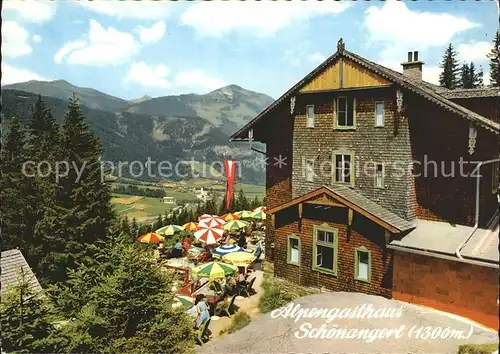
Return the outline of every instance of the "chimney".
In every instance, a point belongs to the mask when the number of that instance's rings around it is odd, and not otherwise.
[[[418,51],[413,51],[415,52],[408,52],[408,61],[401,64],[403,68],[403,76],[407,77],[411,79],[421,81],[422,79],[422,68],[424,64],[424,62],[418,60]]]

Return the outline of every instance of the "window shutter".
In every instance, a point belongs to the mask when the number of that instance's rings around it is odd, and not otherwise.
[[[333,101],[333,127],[335,128],[337,125],[337,99],[336,97]]]
[[[348,98],[346,101],[347,116],[347,120],[346,125],[349,125],[349,122],[353,122],[353,115],[352,102],[354,101],[350,101]]]
[[[355,128],[356,124],[356,98],[353,98],[353,104],[352,102],[353,108],[352,107],[353,114],[353,125]]]

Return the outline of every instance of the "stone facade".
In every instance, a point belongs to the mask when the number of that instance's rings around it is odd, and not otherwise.
[[[294,129],[293,150],[292,193],[294,198],[325,185],[332,185],[333,151],[344,149],[354,153],[355,161],[355,173],[354,190],[362,194],[401,217],[411,221],[415,216],[412,206],[411,181],[409,174],[402,174],[398,163],[402,166],[407,166],[411,160],[411,146],[407,119],[397,119],[395,110],[396,90],[387,88],[364,91],[352,91],[348,97],[356,97],[356,130],[334,130],[333,101],[339,94],[330,93],[302,95],[297,100]],[[384,163],[385,173],[384,188],[374,188],[374,167],[373,163]],[[384,127],[375,127],[375,102],[384,102]],[[314,159],[314,168],[316,175],[313,182],[307,182],[304,175],[305,159]],[[314,105],[315,115],[315,128],[306,128],[306,105]]]
[[[351,230],[347,226],[347,213],[346,208],[336,212],[316,210],[313,206],[304,205],[303,216],[300,224],[297,215],[297,208],[290,208],[278,213],[276,217],[275,244],[275,275],[302,285],[312,287],[323,287],[335,291],[350,291],[382,296],[390,298],[392,285],[392,251],[385,248],[385,234],[383,229],[360,214],[355,214]],[[313,269],[313,227],[324,223],[338,230],[337,275],[323,273]],[[371,282],[367,283],[355,279],[355,248],[365,246],[371,253]],[[300,266],[287,264],[287,247],[288,237],[291,233],[300,237]]]
[[[498,297],[498,284],[499,274],[498,269],[491,268],[431,257],[394,251],[393,297],[399,300],[424,305],[470,318],[491,328],[498,329],[499,322],[497,301]]]

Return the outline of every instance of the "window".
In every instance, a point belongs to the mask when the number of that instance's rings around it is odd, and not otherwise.
[[[338,233],[337,229],[331,228],[328,225],[324,224],[320,226],[314,226],[313,231],[313,269],[324,272],[336,274],[337,270],[337,239]]]
[[[314,112],[314,105],[310,105],[306,106],[307,125],[308,128],[310,128],[314,127],[314,121],[315,117]]]
[[[371,254],[369,250],[364,247],[360,247],[355,250],[355,279],[366,282],[371,282]]]
[[[306,181],[311,182],[315,181],[314,180],[314,160],[310,159],[308,160],[306,160]]]
[[[335,169],[334,178],[334,182],[344,183],[348,183],[353,184],[354,180],[354,172],[353,174],[354,166],[354,157],[352,153],[334,152],[334,165]]]
[[[378,188],[384,188],[384,165],[380,163],[376,163],[378,164],[375,164],[375,187]]]
[[[498,192],[498,187],[500,183],[499,174],[499,162],[496,162],[492,164],[492,193],[494,193],[494,194]]]
[[[287,263],[295,265],[299,265],[300,263],[300,238],[293,234],[289,236],[288,237],[287,259]]]
[[[376,115],[375,126],[378,127],[383,127],[384,125],[384,103],[382,102],[376,102]]]
[[[336,107],[334,110],[336,118],[335,119],[335,128],[340,129],[351,129],[355,128],[356,106],[356,98],[338,97],[334,103]]]

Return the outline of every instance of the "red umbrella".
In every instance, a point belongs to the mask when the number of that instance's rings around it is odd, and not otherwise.
[[[217,243],[218,240],[222,238],[224,232],[221,228],[217,227],[201,226],[199,224],[197,231],[195,231],[194,236],[201,241],[208,245]]]
[[[216,215],[202,215],[199,220],[198,224],[198,228],[203,227],[203,228],[212,227],[219,227],[225,223],[225,220],[220,217]]]

